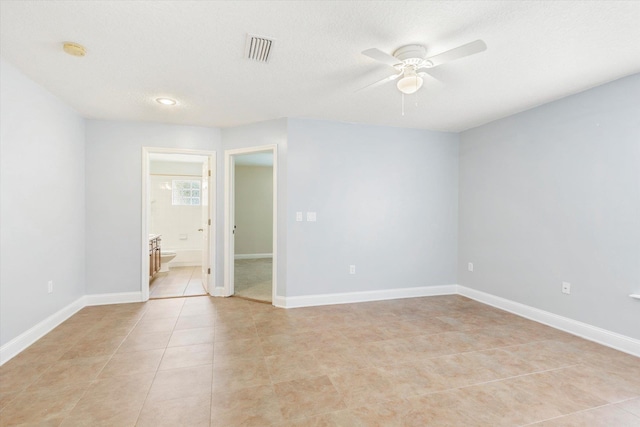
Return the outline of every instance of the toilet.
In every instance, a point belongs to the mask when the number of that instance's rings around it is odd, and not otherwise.
[[[173,251],[161,249],[161,267],[159,271],[160,272],[169,272],[169,262],[175,258],[177,254],[175,251]]]

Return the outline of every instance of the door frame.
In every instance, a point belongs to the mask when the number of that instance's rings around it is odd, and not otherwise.
[[[216,151],[171,148],[155,147],[142,147],[142,175],[141,179],[142,185],[142,222],[141,245],[142,249],[141,256],[141,301],[149,301],[149,255],[148,250],[150,214],[150,196],[149,192],[150,188],[149,184],[150,170],[150,154],[180,154],[206,156],[209,158],[209,167],[211,171],[209,178],[209,203],[208,208],[211,221],[211,225],[207,227],[209,247],[209,267],[213,272],[208,275],[208,283],[204,284],[205,288],[209,295],[213,295],[213,291],[215,288],[215,271],[216,247],[215,240],[216,218]]]
[[[233,230],[234,223],[235,203],[233,195],[235,188],[235,171],[234,156],[246,154],[265,152],[272,152],[273,156],[272,176],[273,182],[273,198],[272,207],[273,211],[272,238],[272,305],[275,304],[277,296],[277,283],[278,259],[277,255],[278,239],[277,229],[278,219],[278,202],[277,179],[278,175],[277,148],[277,144],[269,144],[258,146],[225,150],[224,205],[224,281],[223,296],[227,297],[234,294],[234,273],[235,255],[232,242]]]

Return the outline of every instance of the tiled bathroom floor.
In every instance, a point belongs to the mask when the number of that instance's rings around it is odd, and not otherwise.
[[[150,299],[188,296],[207,295],[202,285],[200,266],[194,267],[172,267],[168,273],[157,273],[150,285]]]
[[[445,296],[303,308],[287,310],[241,299],[204,296],[85,308],[0,368],[0,425],[79,426],[299,426],[421,426],[531,426],[546,427],[577,426],[640,427],[640,359],[567,334],[459,296]]]

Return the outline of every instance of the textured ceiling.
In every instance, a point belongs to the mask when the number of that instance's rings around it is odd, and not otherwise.
[[[606,82],[640,71],[640,1],[148,1],[4,1],[0,2],[0,45],[2,57],[88,118],[147,121],[225,127],[282,117],[302,117],[449,131],[461,131]],[[417,94],[405,97],[405,115],[401,115],[401,96],[393,83],[356,93],[357,89],[391,74],[394,70],[359,53],[373,46],[390,53],[400,46],[413,43],[424,44],[431,55],[477,39],[487,42],[488,51],[433,69],[432,73],[440,82],[429,79]],[[247,32],[277,39],[268,65],[243,59]],[[83,44],[89,53],[82,59],[64,54],[61,47],[64,40]],[[170,109],[153,101],[158,95],[176,98],[180,104]]]

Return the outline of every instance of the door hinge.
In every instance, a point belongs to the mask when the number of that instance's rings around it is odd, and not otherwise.
[[[208,225],[211,225],[211,219],[208,220]]]
[[[211,270],[212,269],[208,268],[207,274],[211,274]]]
[[[208,176],[211,176],[211,170],[208,170]]]

